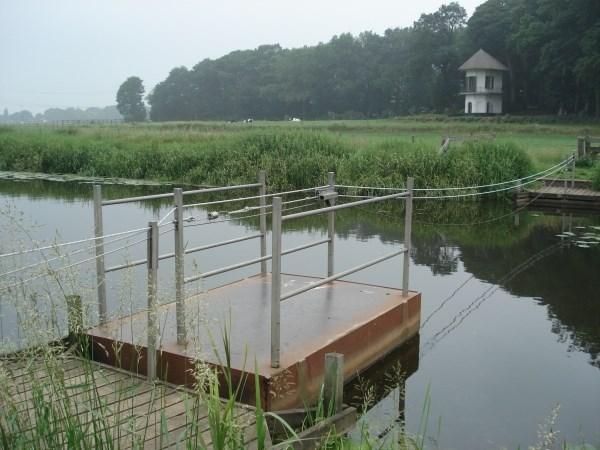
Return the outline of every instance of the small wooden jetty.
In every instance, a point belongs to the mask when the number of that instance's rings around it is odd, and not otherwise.
[[[28,430],[21,434],[20,439],[32,439],[30,445],[33,449],[39,444],[35,439],[36,430],[35,425],[41,412],[55,410],[53,427],[49,430],[57,436],[44,436],[44,443],[53,442],[53,448],[68,448],[67,421],[78,425],[85,441],[95,447],[101,441],[105,447],[124,449],[135,448],[153,449],[184,448],[188,442],[197,442],[212,448],[211,436],[207,408],[195,401],[198,397],[192,390],[163,383],[154,383],[139,375],[80,358],[60,355],[51,360],[34,359],[24,363],[22,359],[0,361],[0,367],[6,376],[2,389],[11,396],[10,407],[16,407],[16,411],[2,415],[3,420],[20,420]],[[256,417],[254,408],[242,405],[235,405],[234,420],[243,431],[245,448],[258,448],[256,432]],[[39,399],[39,394],[44,396],[43,411]],[[10,408],[2,402],[0,396],[0,408]],[[70,405],[69,410],[65,410],[65,405]],[[4,429],[11,429],[4,423]]]
[[[545,179],[542,186],[520,192],[516,194],[516,200],[517,206],[530,206],[534,208],[557,210],[555,209],[587,212],[600,211],[600,192],[592,190],[590,181],[582,180]]]

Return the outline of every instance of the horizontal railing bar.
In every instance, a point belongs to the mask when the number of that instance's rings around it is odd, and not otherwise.
[[[282,216],[282,221],[296,219],[330,212],[362,205],[379,202],[383,201],[407,196],[408,192],[399,193],[376,197],[371,198],[329,207],[306,211]]]
[[[223,273],[241,268],[264,261],[270,260],[273,256],[270,254],[265,256],[245,261],[228,266],[220,268],[207,272],[199,274],[189,277],[184,280],[186,283],[195,281],[199,279],[208,278]],[[329,238],[305,244],[283,251],[281,255],[286,255],[329,242]]]
[[[317,282],[282,295],[281,296],[280,301],[286,300],[294,296],[301,294],[310,290],[354,273],[404,253],[407,249],[402,249],[402,250],[389,254],[344,271],[323,279]]]
[[[184,252],[185,254],[189,254],[222,246],[235,243],[258,238],[262,236],[262,234],[254,234],[256,235],[245,236],[229,240],[206,245],[187,249]],[[140,259],[132,262],[120,265],[110,267],[104,270],[106,273],[120,270],[137,266],[142,265],[147,263],[147,259]],[[172,258],[175,256],[175,253],[168,253],[166,254],[160,255],[158,259],[161,260]]]
[[[226,186],[204,189],[185,191],[184,190],[183,195],[188,195],[208,193],[218,192],[225,191],[241,189],[261,187],[261,183],[251,183],[251,184]]]
[[[158,194],[142,196],[108,200],[103,201],[102,204],[104,206],[128,203],[139,201],[169,198],[173,197],[175,193],[166,193],[162,194]],[[203,189],[184,191],[183,195],[199,194],[220,192],[239,189],[254,188],[262,185],[258,183],[251,183],[253,184],[238,185]]]
[[[305,244],[282,251],[281,255],[286,255],[300,251],[306,249],[327,243],[331,240],[327,238],[320,240]]]
[[[107,273],[124,269],[134,267],[145,264],[147,263],[147,259],[139,259],[141,260],[136,260],[131,262],[106,268],[104,273]]]
[[[240,237],[229,240],[206,245],[187,249],[183,252],[186,254],[197,252],[214,248],[221,246],[227,245],[244,241],[258,238],[263,237],[261,233],[253,235]]]
[[[271,257],[271,255],[266,255],[266,256],[253,259],[234,264],[234,265],[227,266],[207,272],[195,275],[184,279],[184,283],[192,282],[201,279],[207,278],[223,273],[241,268],[261,262],[269,260]]]
[[[236,202],[266,198],[287,195],[296,193],[300,193],[310,191],[316,191],[323,188],[328,186],[318,186],[316,187],[306,188],[297,190],[280,192],[268,194],[243,197],[231,199],[218,200],[214,201],[189,204],[184,205],[184,208],[188,208],[206,206],[218,204],[222,204]]]
[[[136,260],[129,263],[113,266],[105,269],[105,273],[121,270],[127,268],[135,267],[141,265],[146,264],[148,259],[139,259],[141,260]],[[159,255],[158,260],[162,260],[174,257],[176,255],[173,253],[166,253],[168,254]]]

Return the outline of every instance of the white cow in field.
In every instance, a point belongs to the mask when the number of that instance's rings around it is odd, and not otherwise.
[[[290,120],[293,122],[301,122],[301,119],[296,117],[294,117]]]

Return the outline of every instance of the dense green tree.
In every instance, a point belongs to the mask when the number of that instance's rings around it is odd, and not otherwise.
[[[600,110],[600,4],[599,0],[488,0],[478,6],[468,22],[465,10],[456,2],[443,5],[435,12],[422,15],[411,27],[388,29],[381,35],[366,31],[356,36],[347,33],[334,36],[329,42],[293,49],[284,49],[277,45],[264,45],[254,50],[236,51],[215,60],[203,60],[190,69],[183,67],[173,69],[167,78],[156,86],[148,97],[152,120],[245,119],[282,119],[286,117],[319,118],[348,118],[381,117],[423,112],[461,113],[462,107],[462,74],[457,68],[476,50],[483,48],[508,66],[509,72],[505,79],[506,110],[510,112],[528,112],[598,114]]]
[[[147,113],[143,100],[144,89],[142,80],[138,77],[132,76],[122,83],[117,92],[116,100],[117,102],[117,108],[120,113],[127,122],[145,121]]]

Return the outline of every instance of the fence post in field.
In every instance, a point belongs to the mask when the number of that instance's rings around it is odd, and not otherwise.
[[[107,313],[105,271],[104,251],[103,230],[102,203],[102,190],[101,185],[93,185],[93,192],[94,227],[95,244],[96,278],[98,303],[99,319],[101,325],[107,321]]]
[[[177,343],[181,344],[186,342],[186,333],[185,294],[184,279],[185,273],[184,234],[183,207],[183,192],[181,188],[174,188],[174,205],[175,209],[174,214],[175,223],[174,234],[175,240],[174,244],[175,260],[175,289],[176,311]]]
[[[577,140],[577,154],[578,158],[582,158],[586,156],[586,144],[585,137],[578,137]]]
[[[405,219],[404,248],[405,250],[404,255],[403,268],[402,291],[402,296],[407,296],[409,292],[409,269],[410,261],[411,239],[412,217],[412,208],[414,180],[412,177],[408,177],[406,183],[407,191],[407,195],[405,198]]]
[[[259,188],[259,196],[260,194],[259,203],[260,208],[259,211],[260,215],[259,220],[260,234],[261,232],[260,243],[260,256],[265,258],[266,254],[266,237],[267,233],[266,218],[266,174],[264,170],[259,171],[258,181],[261,185]],[[261,274],[266,276],[267,270],[267,260],[261,262]]]
[[[272,205],[272,259],[271,292],[271,315],[270,320],[271,324],[271,367],[278,368],[280,364],[280,313],[281,291],[281,264],[282,202],[281,197],[274,197]]]
[[[158,333],[157,288],[158,264],[158,225],[156,221],[151,221],[149,225],[147,240],[147,299],[148,303],[147,330],[147,376],[150,381],[156,379],[156,341]]]

